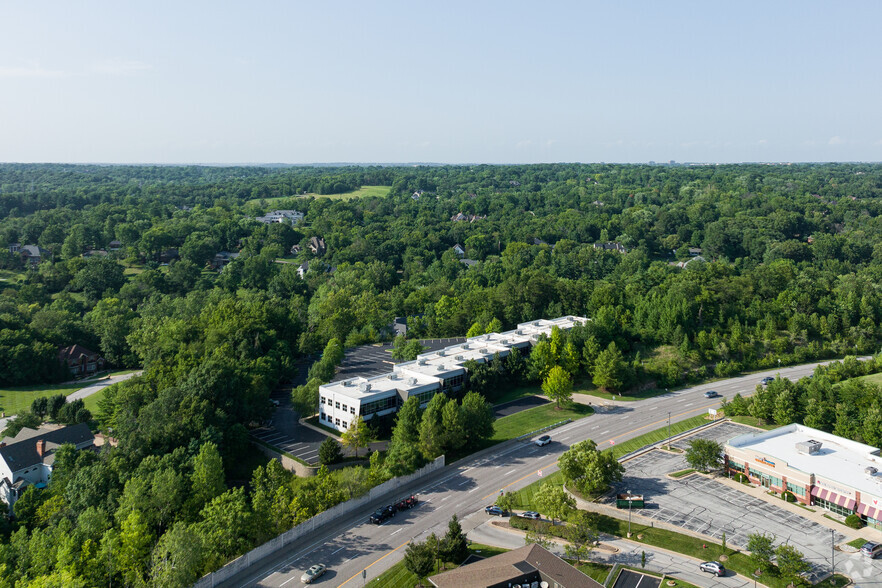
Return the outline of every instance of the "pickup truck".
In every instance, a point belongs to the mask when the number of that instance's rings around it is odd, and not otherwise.
[[[381,524],[388,519],[394,516],[396,511],[394,505],[388,505],[376,510],[376,511],[370,515],[369,521],[374,524]]]

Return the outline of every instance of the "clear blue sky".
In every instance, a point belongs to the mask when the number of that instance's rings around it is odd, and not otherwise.
[[[185,1],[115,2],[5,2],[0,5],[0,161],[160,163],[361,162],[589,162],[702,161],[882,161],[882,43],[879,36],[882,1],[636,2],[550,1],[262,2]]]

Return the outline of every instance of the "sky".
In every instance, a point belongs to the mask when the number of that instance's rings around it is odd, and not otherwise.
[[[882,78],[880,74],[882,2],[875,1],[570,1],[288,1],[61,1],[0,2],[0,162],[209,163],[433,162],[438,163],[845,161],[882,161]]]

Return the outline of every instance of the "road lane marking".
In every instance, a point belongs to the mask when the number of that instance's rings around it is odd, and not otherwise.
[[[683,408],[691,406],[695,403],[689,403],[683,406],[685,407]]]
[[[345,546],[343,546],[334,551],[331,555],[333,555],[337,553],[345,548]]]
[[[290,582],[296,579],[296,573],[295,576],[293,576],[281,584],[280,583],[280,588],[284,586]]]
[[[404,529],[402,528],[400,528],[390,534],[391,535],[393,535],[401,531],[402,530]]]
[[[409,541],[407,541],[382,556],[364,568],[365,571],[386,557],[397,551],[409,543]],[[362,572],[358,572],[348,579],[339,585],[338,588],[342,588],[346,584],[357,577],[361,575]]]
[[[451,497],[448,495],[441,499],[441,501],[444,501]]]

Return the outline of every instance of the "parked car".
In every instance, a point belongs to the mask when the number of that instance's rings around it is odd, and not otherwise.
[[[505,516],[505,511],[500,507],[496,505],[485,506],[485,513],[486,513],[492,516]]]
[[[772,382],[774,382],[775,378],[771,377],[764,377],[761,381],[762,385],[766,386],[767,385]]]
[[[881,555],[882,555],[882,543],[866,542],[860,549],[862,555],[866,556],[872,559],[875,559]]]
[[[393,505],[388,505],[377,510],[371,514],[369,519],[371,523],[379,525],[388,519],[394,516],[396,511]]]
[[[308,585],[324,574],[327,568],[324,564],[317,564],[312,566],[306,571],[302,574],[301,578],[301,582]]]
[[[720,577],[724,576],[726,571],[724,567],[721,563],[714,561],[709,562],[704,562],[699,565],[700,570],[704,572],[708,572]]]
[[[535,511],[527,511],[520,515],[523,518],[537,520],[541,518],[541,514]]]
[[[717,392],[713,390],[709,390],[704,393],[704,397],[707,398],[715,398],[719,396]]]
[[[534,440],[534,444],[541,447],[542,446],[549,444],[551,441],[551,437],[548,435],[543,435]]]

